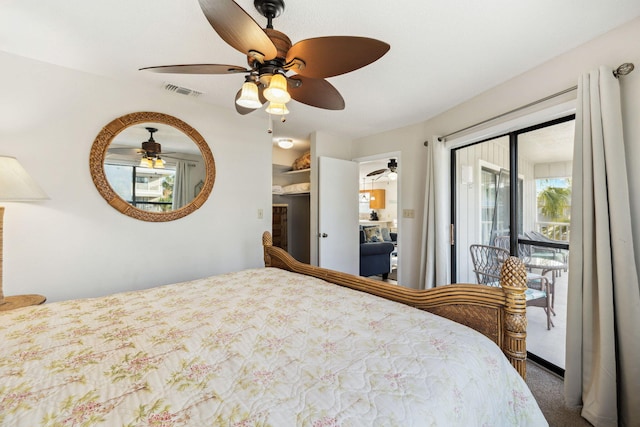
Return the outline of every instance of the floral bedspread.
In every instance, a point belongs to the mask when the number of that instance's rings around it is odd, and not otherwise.
[[[400,304],[274,268],[250,270],[136,292],[123,293],[100,298],[54,303],[0,313],[0,426],[327,426],[533,426],[548,425],[526,385],[492,341],[468,328],[439,317]]]

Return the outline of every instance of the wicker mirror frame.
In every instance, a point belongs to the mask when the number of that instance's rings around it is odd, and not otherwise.
[[[139,220],[154,222],[162,222],[175,220],[190,214],[202,206],[211,193],[215,180],[216,173],[214,157],[208,145],[202,136],[193,128],[182,120],[166,114],[154,112],[136,112],[119,117],[104,126],[94,140],[90,153],[89,163],[91,176],[98,191],[108,204],[121,213]],[[191,202],[181,208],[168,212],[148,212],[133,206],[119,196],[110,185],[105,174],[104,163],[108,148],[115,136],[128,127],[138,124],[153,122],[169,125],[182,131],[196,144],[202,155],[205,168],[205,179],[201,190]]]

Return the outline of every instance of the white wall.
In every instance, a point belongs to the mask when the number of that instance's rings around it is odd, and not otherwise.
[[[399,168],[402,181],[401,192],[402,209],[415,209],[415,219],[402,218],[401,241],[402,264],[399,268],[408,272],[403,274],[402,285],[419,288],[420,255],[422,235],[422,219],[426,169],[426,152],[423,142],[435,135],[444,135],[576,85],[579,74],[601,65],[615,67],[625,62],[634,62],[637,69],[631,74],[621,79],[623,105],[629,119],[625,131],[628,165],[632,178],[631,188],[634,224],[634,231],[640,236],[640,199],[640,172],[637,167],[640,162],[640,75],[640,45],[635,41],[640,40],[640,17],[590,42],[578,47],[484,93],[438,116],[418,124],[355,140],[352,149],[355,158],[390,151],[400,151],[402,160]],[[521,117],[535,110],[540,110],[560,101],[559,99],[521,113]],[[424,94],[424,102],[428,102],[429,94]],[[640,261],[640,249],[636,255]]]
[[[47,64],[0,52],[0,94],[0,154],[15,156],[52,199],[39,203],[5,203],[4,234],[4,294],[39,293],[46,295],[50,301],[112,293],[118,291],[142,288],[262,265],[261,232],[271,229],[271,161],[271,136],[266,133],[263,119],[240,116],[180,95],[128,86],[108,79]],[[103,126],[115,118],[135,111],[153,111],[172,115],[188,123],[203,135],[212,150],[216,163],[216,181],[210,198],[199,210],[186,217],[172,222],[154,223],[139,221],[123,215],[108,205],[95,189],[89,173],[89,152],[94,139]],[[264,219],[258,219],[257,209],[264,209]]]

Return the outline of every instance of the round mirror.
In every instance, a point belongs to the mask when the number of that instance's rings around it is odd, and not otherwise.
[[[196,130],[181,120],[166,114],[151,112],[138,112],[119,117],[105,126],[95,138],[90,154],[90,169],[93,181],[102,197],[119,212],[140,220],[156,222],[175,220],[187,215],[199,208],[209,197],[215,181],[215,164],[213,156],[206,142]]]

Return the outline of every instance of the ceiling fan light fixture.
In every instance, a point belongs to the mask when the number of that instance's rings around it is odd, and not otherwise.
[[[258,88],[256,84],[252,82],[245,82],[242,86],[241,93],[240,97],[235,102],[240,106],[246,108],[256,109],[261,107],[262,103],[260,102],[258,92]]]
[[[143,157],[140,162],[139,167],[149,168],[153,168],[153,164],[151,160],[149,158],[145,157]]]
[[[285,77],[281,74],[276,73],[272,76],[268,87],[264,91],[264,97],[268,100],[273,103],[284,104],[288,103],[291,99],[291,97],[287,90],[287,82]]]
[[[282,138],[278,140],[278,146],[283,149],[288,149],[292,148],[294,144],[292,140],[293,139]]]
[[[162,158],[158,157],[154,160],[153,165],[153,167],[157,169],[164,169],[165,167],[165,162]]]
[[[275,115],[285,115],[289,114],[289,110],[288,109],[284,103],[280,103],[270,102],[266,110],[267,113]]]
[[[398,165],[396,159],[392,158],[387,165],[387,166],[390,171],[389,175],[388,173],[388,178],[392,181],[396,181],[398,177],[397,170]]]

